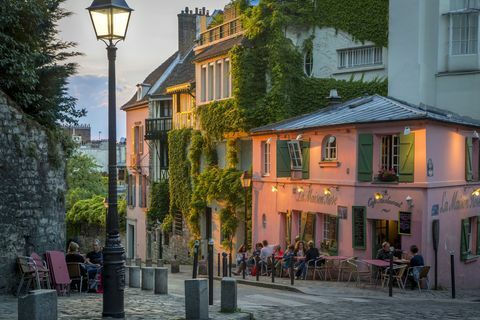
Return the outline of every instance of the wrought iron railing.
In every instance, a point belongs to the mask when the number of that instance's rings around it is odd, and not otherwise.
[[[150,119],[146,119],[146,123],[145,140],[154,140],[159,139],[166,136],[167,132],[171,130],[172,128],[172,118],[170,117],[164,117],[162,118]]]
[[[200,34],[199,44],[200,46],[231,36],[241,32],[243,29],[240,18],[236,18],[236,19],[228,21],[222,24],[209,29],[205,31]]]

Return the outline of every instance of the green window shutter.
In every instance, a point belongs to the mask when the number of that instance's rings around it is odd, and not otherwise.
[[[373,160],[373,134],[359,134],[358,151],[358,159],[357,163],[358,169],[357,167],[358,179],[360,181],[372,181],[372,177],[373,169],[372,171],[373,164],[372,166]]]
[[[480,255],[480,216],[477,216],[477,242],[476,255]]]
[[[471,137],[467,137],[466,139],[465,148],[465,175],[466,181],[472,181],[473,179],[473,141]]]
[[[399,154],[399,182],[414,182],[414,158],[415,142],[415,138],[414,133],[410,133],[409,135],[405,135],[401,134],[399,138],[400,147]]]
[[[309,159],[310,151],[310,142],[303,141],[301,144],[302,154],[302,178],[305,179],[309,179],[309,169],[310,157]]]
[[[462,261],[466,261],[468,257],[468,253],[467,249],[468,247],[467,240],[468,242],[467,235],[469,224],[469,220],[468,218],[466,219],[462,219],[461,222],[461,243],[460,256]]]
[[[290,177],[291,175],[291,162],[289,153],[288,148],[287,140],[277,140],[276,146],[277,150],[276,149],[277,173],[277,178],[280,177]]]

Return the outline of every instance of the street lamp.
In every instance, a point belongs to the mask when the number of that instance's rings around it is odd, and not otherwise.
[[[245,191],[245,202],[244,221],[244,245],[246,251],[247,249],[247,196],[248,188],[250,188],[251,182],[251,177],[248,171],[244,171],[242,175],[241,174],[241,179],[242,185]]]
[[[115,74],[116,44],[125,38],[132,9],[127,4],[124,0],[94,0],[88,9],[97,38],[107,44],[107,51],[109,72],[108,93],[109,91],[108,112],[108,160],[109,168],[108,191],[108,209],[106,223],[107,238],[103,252],[104,261],[103,272],[104,288],[102,317],[124,318],[124,313],[125,261],[125,251],[121,243],[119,232],[119,226],[117,206],[116,137],[116,93]]]

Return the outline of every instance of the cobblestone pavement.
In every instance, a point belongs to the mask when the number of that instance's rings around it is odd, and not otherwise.
[[[404,319],[408,318],[429,319],[480,319],[480,290],[458,290],[456,301],[449,298],[449,291],[425,290],[421,292],[408,290],[404,293],[396,289],[393,298],[388,298],[388,290],[369,286],[357,287],[340,282],[330,281],[326,282],[316,281],[296,281],[294,287],[309,294],[238,284],[238,306],[244,314],[236,314],[244,317],[251,312],[256,319],[306,319],[310,320],[323,318],[328,319]],[[182,273],[169,275],[169,295],[163,296],[155,295],[151,292],[127,288],[125,294],[125,311],[128,319],[182,319],[184,315],[184,280],[190,276],[189,269],[182,266]],[[73,294],[69,297],[59,297],[59,319],[100,319],[102,307],[102,296],[97,294]],[[14,297],[0,296],[0,319],[17,319],[17,302]],[[214,282],[214,305],[210,310],[211,317],[215,319],[235,319],[231,316],[218,313],[220,302],[219,281]],[[288,279],[276,279],[276,284],[289,285]],[[271,279],[261,278],[262,282],[269,283]]]

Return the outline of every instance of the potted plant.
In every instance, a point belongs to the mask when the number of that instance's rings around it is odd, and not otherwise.
[[[385,182],[393,182],[398,180],[398,178],[397,174],[394,169],[382,169],[378,172],[377,179],[377,180]]]

